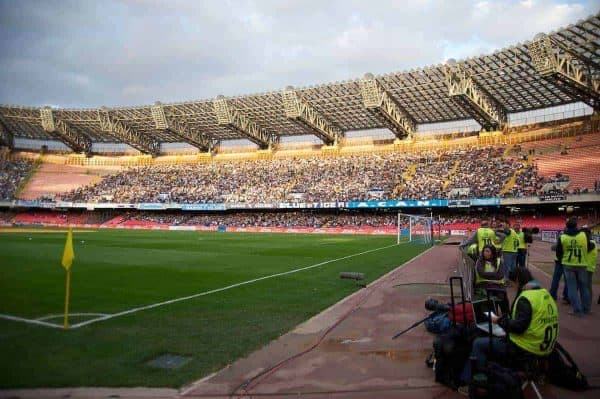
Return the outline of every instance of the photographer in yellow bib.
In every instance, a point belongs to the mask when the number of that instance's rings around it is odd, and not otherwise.
[[[541,287],[538,281],[534,279],[529,270],[524,268],[517,268],[518,293],[509,313],[499,317],[492,314],[491,321],[501,326],[507,333],[508,337],[481,337],[474,339],[470,358],[475,358],[477,370],[472,370],[471,361],[467,362],[463,370],[462,377],[463,383],[468,384],[471,380],[472,374],[484,369],[488,357],[493,353],[496,360],[506,364],[503,366],[519,368],[518,364],[511,363],[511,360],[522,358],[520,355],[526,354],[544,357],[551,353],[557,340],[559,331],[557,305],[547,290]]]
[[[572,306],[572,311],[568,313],[579,318],[591,312],[591,293],[589,287],[588,274],[587,270],[588,264],[588,254],[594,247],[584,232],[577,229],[577,220],[571,217],[566,224],[566,230],[559,236],[556,247],[556,257],[561,263],[564,269],[565,278],[568,289],[569,300]]]
[[[481,223],[481,227],[476,230],[475,233],[460,245],[460,249],[464,251],[468,251],[469,255],[473,244],[477,244],[477,252],[475,258],[481,256],[483,249],[486,245],[493,245],[498,246],[498,243],[501,242],[505,235],[501,232],[494,231],[490,226],[490,222],[487,220],[483,220]]]

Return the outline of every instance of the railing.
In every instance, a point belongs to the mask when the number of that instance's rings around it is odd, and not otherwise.
[[[458,267],[457,271],[459,275],[463,278],[463,287],[465,295],[465,299],[468,301],[472,301],[472,294],[474,281],[474,277],[475,263],[471,257],[467,254],[465,250],[459,249],[458,252]]]

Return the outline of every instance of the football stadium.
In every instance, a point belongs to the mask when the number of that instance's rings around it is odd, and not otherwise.
[[[596,397],[600,379],[600,277],[595,273],[600,231],[600,13],[486,54],[398,72],[362,75],[340,82],[277,88],[265,93],[136,106],[71,108],[0,104],[0,398],[442,398],[575,398]]]

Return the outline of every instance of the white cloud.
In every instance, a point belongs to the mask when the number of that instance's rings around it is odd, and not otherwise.
[[[281,89],[290,84],[297,87],[356,78],[367,72],[379,74],[404,70],[477,55],[530,39],[538,32],[546,32],[566,25],[597,11],[598,5],[596,0],[507,1],[477,0],[381,0],[366,2],[362,0],[235,0],[198,2],[178,0],[80,2],[75,0],[53,3],[24,1],[0,3],[0,79],[4,82],[0,95],[0,103],[35,105],[48,101],[71,107],[147,104],[160,100],[164,102],[211,98],[218,94],[235,95]]]

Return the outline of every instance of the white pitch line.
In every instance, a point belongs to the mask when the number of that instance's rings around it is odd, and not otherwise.
[[[56,324],[43,321],[40,320],[30,319],[14,316],[5,314],[0,314],[0,318],[3,319],[14,321],[24,322],[28,324],[33,324],[54,328],[58,328],[62,329],[63,325]]]
[[[71,325],[70,329],[79,328],[96,322],[110,319],[162,306],[199,297],[204,296],[260,281],[295,273],[338,261],[389,248],[399,245],[397,243],[390,245],[349,255],[335,259],[322,262],[312,265],[284,272],[274,274],[253,279],[223,287],[187,296],[161,302],[131,309],[117,313],[108,315]]]
[[[71,313],[70,312],[69,317],[88,316],[105,316],[108,314],[102,313]],[[42,321],[60,317],[60,318],[64,317],[64,314],[52,314],[50,315],[49,315],[37,318],[34,320]]]

